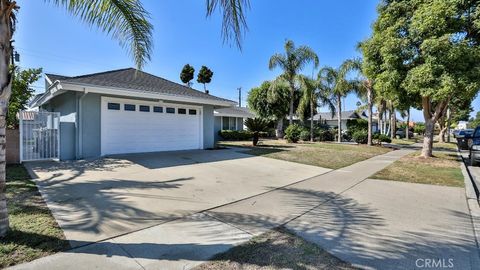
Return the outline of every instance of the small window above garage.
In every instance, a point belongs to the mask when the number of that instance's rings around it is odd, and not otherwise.
[[[173,114],[175,113],[175,108],[167,107],[166,109],[166,113]]]
[[[186,109],[182,108],[179,108],[178,110],[178,114],[186,114]]]
[[[133,104],[124,104],[124,110],[127,111],[134,111],[136,110],[136,106]]]
[[[120,104],[118,103],[108,103],[108,109],[111,110],[120,110]]]
[[[154,105],[153,110],[154,112],[159,113],[163,113],[163,107],[155,106]]]
[[[149,112],[150,110],[150,106],[144,105],[140,105],[139,107],[139,111],[145,112]]]
[[[197,114],[197,110],[193,109],[189,109],[189,115],[196,115]]]

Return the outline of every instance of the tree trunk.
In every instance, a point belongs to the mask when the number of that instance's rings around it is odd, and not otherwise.
[[[423,146],[421,156],[425,158],[433,157],[433,140],[435,123],[442,115],[444,111],[450,100],[450,99],[445,100],[437,103],[433,111],[431,102],[429,97],[422,97],[422,106],[425,123],[425,129]]]
[[[368,112],[368,138],[367,143],[369,146],[373,145],[372,140],[372,115],[373,111],[372,96],[372,91],[371,87],[367,87],[367,94]]]
[[[313,100],[310,100],[311,119],[310,120],[310,141],[313,142],[314,142],[314,111],[314,107]]]
[[[6,117],[9,99],[11,94],[12,76],[9,70],[9,63],[12,51],[11,44],[12,35],[11,14],[16,6],[16,4],[9,1],[1,1],[0,4],[0,237],[4,237],[9,228],[9,223],[7,205],[5,192],[6,184],[6,157],[5,153],[6,147]]]
[[[439,133],[439,142],[444,143],[445,141],[445,134],[447,130],[447,128],[444,124],[443,128],[442,126]]]
[[[342,132],[341,123],[341,95],[337,95],[337,109],[338,107],[337,114],[337,122],[338,126],[337,133],[338,138],[337,139],[339,143],[342,142],[342,137],[341,130]]]
[[[290,82],[290,96],[289,113],[289,125],[291,125],[293,124],[293,120],[294,104],[294,94],[295,90],[294,83],[292,82]]]
[[[283,120],[285,119],[281,118],[277,120],[276,133],[276,138],[278,139],[282,139],[284,137],[283,128]]]
[[[451,112],[450,108],[447,108],[447,142],[450,143],[451,138],[450,134],[451,134],[450,128],[451,124]]]
[[[405,137],[408,141],[410,138],[409,134],[409,130],[410,114],[410,106],[407,110],[407,121],[406,132]]]
[[[433,144],[434,128],[435,122],[430,118],[426,119],[425,120],[425,129],[423,147],[422,149],[421,156],[426,158],[434,156],[433,155]]]
[[[385,121],[385,126],[388,122],[389,123],[388,128],[388,130],[386,126],[386,132],[385,132],[387,136],[390,133],[391,136],[391,124],[392,114],[390,110],[388,110],[388,121]],[[385,120],[387,120],[387,118],[385,115]]]
[[[391,129],[391,136],[390,136],[392,140],[395,139],[396,135],[396,116],[395,109],[392,105],[391,120],[391,125],[390,123]]]

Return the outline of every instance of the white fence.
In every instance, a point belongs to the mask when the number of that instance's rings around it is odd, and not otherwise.
[[[60,114],[57,112],[33,111],[20,111],[19,115],[20,125],[20,162],[38,160],[58,160],[60,153]]]

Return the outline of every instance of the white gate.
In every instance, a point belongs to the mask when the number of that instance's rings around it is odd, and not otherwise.
[[[56,112],[36,111],[20,111],[19,115],[20,129],[20,162],[38,160],[58,160],[60,153],[60,113]]]

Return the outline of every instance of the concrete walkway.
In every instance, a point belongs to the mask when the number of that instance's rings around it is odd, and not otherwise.
[[[366,179],[371,175],[387,166],[399,158],[411,152],[410,150],[397,150],[368,160],[259,195],[200,213],[73,250],[42,258],[27,264],[19,265],[12,269],[64,269],[68,268],[83,269],[190,269],[211,257],[274,227],[283,225],[308,240],[318,244],[332,254],[363,268],[382,269],[414,269],[425,265],[426,260],[443,259],[446,264],[452,263],[454,269],[475,269],[480,263],[470,218],[463,189]]]

